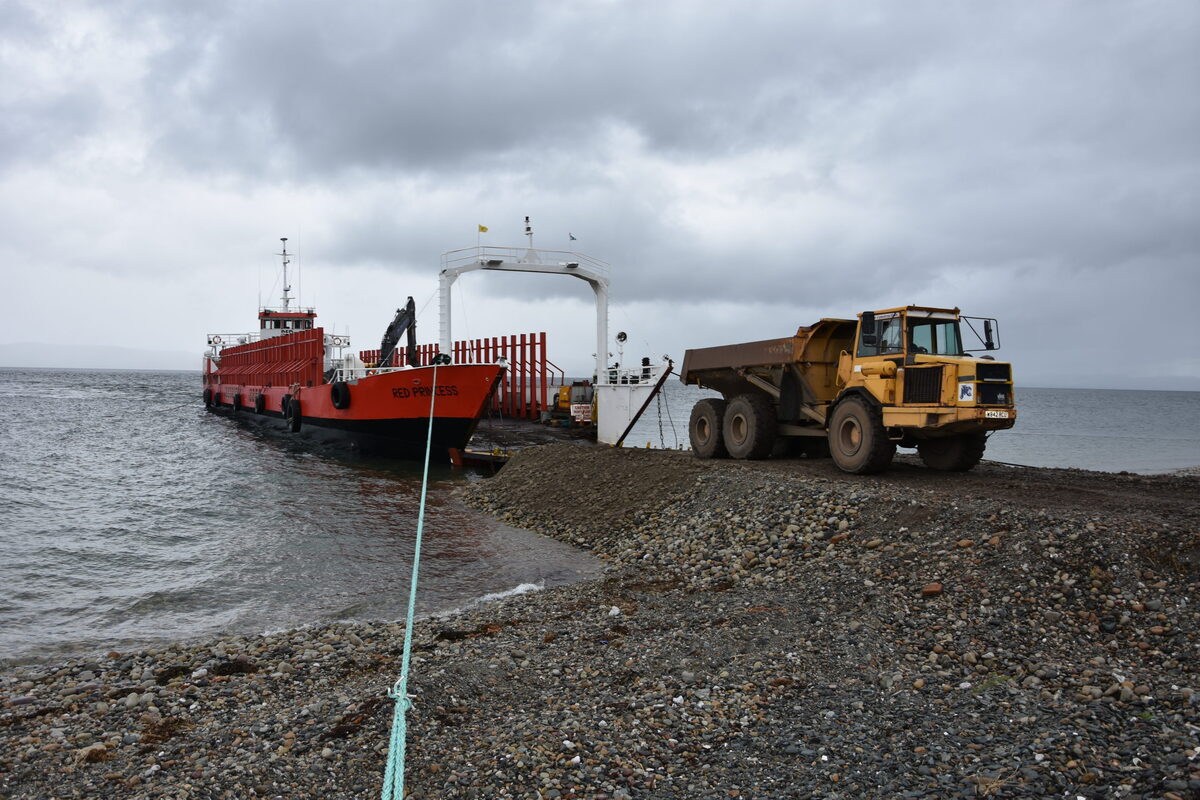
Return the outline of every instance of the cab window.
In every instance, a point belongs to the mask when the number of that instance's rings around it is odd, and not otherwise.
[[[963,354],[957,321],[951,320],[931,320],[911,323],[910,352],[946,355],[959,355]]]
[[[876,321],[875,328],[876,340],[873,345],[864,344],[860,335],[857,356],[864,356],[899,354],[903,352],[903,324],[902,317],[898,314],[880,314],[875,317]]]

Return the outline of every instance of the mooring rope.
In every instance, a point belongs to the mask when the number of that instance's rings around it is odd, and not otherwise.
[[[417,587],[428,481],[437,381],[437,361],[433,365],[433,384],[431,392],[428,430],[412,569],[400,676],[387,694],[395,701],[388,757],[381,796],[382,800],[403,800],[406,744],[406,712],[412,706],[407,692]]]

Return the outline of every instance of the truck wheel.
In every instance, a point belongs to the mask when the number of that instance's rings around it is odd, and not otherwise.
[[[982,458],[986,445],[986,435],[982,433],[968,433],[953,436],[922,441],[917,444],[918,452],[923,462],[932,469],[944,471],[967,471],[973,468]]]
[[[692,449],[699,458],[724,458],[728,456],[722,434],[722,424],[726,406],[726,400],[717,398],[706,398],[697,402],[693,408],[689,423],[689,435]]]
[[[859,397],[850,397],[839,403],[834,410],[830,424],[828,438],[831,455],[836,465],[844,471],[856,474],[868,474],[880,472],[888,467],[895,455],[895,444],[887,438],[878,411]]]
[[[725,447],[731,457],[741,459],[760,460],[769,456],[775,443],[777,428],[776,412],[770,401],[765,396],[754,394],[742,394],[728,402],[723,418],[722,433]]]

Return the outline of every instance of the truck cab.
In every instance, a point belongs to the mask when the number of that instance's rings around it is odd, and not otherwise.
[[[855,461],[857,442],[866,436],[862,414],[838,413],[838,408],[856,398],[887,440],[900,446],[916,447],[928,465],[951,470],[968,469],[981,458],[987,432],[1012,427],[1016,418],[1011,365],[977,353],[996,349],[998,326],[994,319],[961,316],[959,309],[907,306],[859,314],[853,350],[840,353],[837,378],[842,387],[830,413],[829,432],[832,455]],[[891,459],[880,454],[876,460]]]

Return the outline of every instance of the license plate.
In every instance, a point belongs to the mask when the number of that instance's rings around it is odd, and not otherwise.
[[[990,418],[1009,419],[1009,412],[1000,410],[985,410],[985,418]]]

